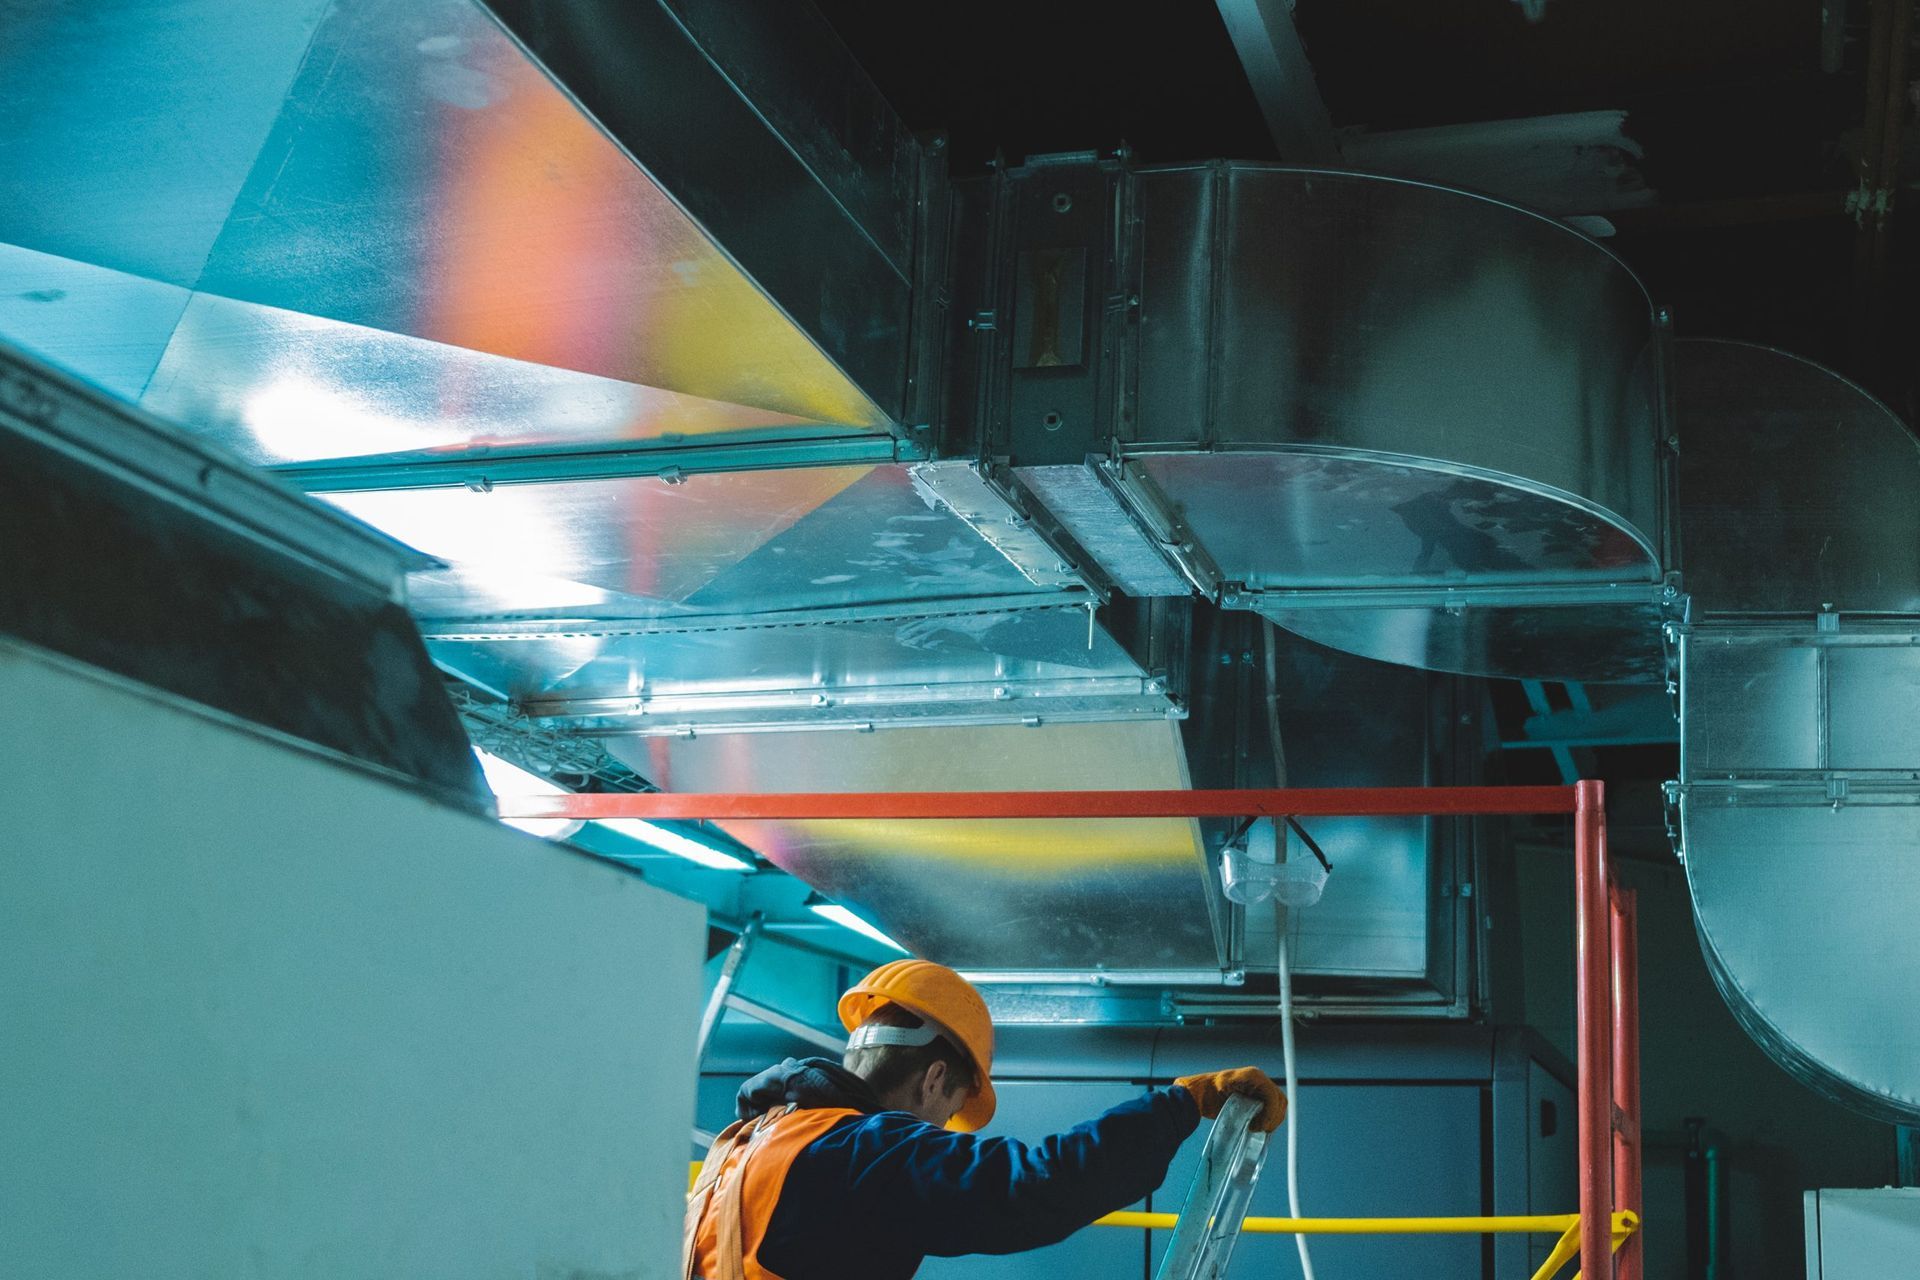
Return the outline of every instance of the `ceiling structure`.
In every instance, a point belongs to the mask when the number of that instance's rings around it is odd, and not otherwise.
[[[999,0],[937,11],[870,0],[819,0],[819,7],[912,128],[945,133],[955,171],[1040,154],[1123,144],[1148,163],[1222,156],[1321,162],[1330,144],[1348,164],[1500,193],[1580,220],[1581,229],[1600,232],[1672,315],[1676,333],[1738,338],[1801,352],[1854,376],[1913,422],[1920,411],[1920,255],[1903,248],[1877,270],[1856,265],[1870,230],[1848,199],[1876,182],[1901,191],[1886,229],[1911,246],[1920,131],[1906,128],[1893,148],[1905,163],[1873,170],[1869,119],[1913,120],[1905,77],[1873,74],[1894,43],[1888,6],[1865,0],[1627,0],[1295,0],[1184,0],[1115,18],[1110,8],[1083,2],[1038,7]],[[1610,687],[1496,680],[1487,686],[1509,777],[1532,783],[1595,774],[1633,782],[1615,793],[1643,817],[1620,844],[1631,855],[1661,857],[1665,842],[1654,783],[1677,769],[1672,720],[1663,696]],[[1289,35],[1273,18],[1289,10],[1312,82],[1308,90],[1274,79],[1275,58],[1249,46],[1246,30],[1265,22],[1283,48]],[[1324,123],[1326,140],[1274,131],[1275,115]]]
[[[1854,377],[1913,420],[1920,316],[1912,302],[1920,262],[1906,249],[1859,273],[1854,258],[1868,231],[1848,205],[1852,192],[1912,186],[1920,159],[1920,133],[1896,131],[1891,152],[1907,164],[1873,166],[1874,120],[1912,121],[1907,75],[1874,77],[1875,53],[1891,47],[1892,5],[1858,0],[1324,0],[1182,0],[1117,16],[1110,7],[1082,2],[1035,6],[996,0],[962,6],[900,6],[877,0],[820,0],[819,6],[911,128],[946,131],[956,173],[1005,157],[1125,144],[1150,164],[1224,156],[1324,164],[1329,145],[1354,166],[1494,192],[1555,213],[1606,217],[1612,246],[1673,312],[1678,332],[1765,342],[1810,355]],[[1312,91],[1271,78],[1274,58],[1236,45],[1236,34],[1291,10]],[[1277,93],[1290,120],[1324,119],[1330,138],[1283,145],[1268,126]],[[1915,200],[1907,196],[1886,220],[1901,244],[1909,243]],[[1886,309],[1875,326],[1863,325],[1869,308]]]
[[[1785,299],[1713,328],[1822,353],[1910,397],[1888,257],[1898,148],[1905,34],[1876,6],[1537,3],[1188,3],[1114,21],[1110,9],[824,5],[501,1],[277,0],[233,21],[223,4],[16,5],[0,95],[0,332],[434,557],[409,594],[434,660],[464,681],[470,721],[508,743],[516,724],[606,741],[566,771],[594,786],[924,786],[909,757],[982,788],[1183,785],[1227,737],[1224,785],[1241,785],[1259,691],[1287,684],[1291,741],[1348,740],[1355,700],[1407,737],[1324,782],[1441,781],[1449,759],[1525,781],[1594,772],[1653,785],[1677,767],[1667,692],[1672,446],[1656,432],[1670,331],[1693,332],[1690,297]],[[845,829],[741,830],[772,862],[881,915],[926,949],[1051,970],[1104,954],[1137,968],[1227,971],[1245,952],[1213,889],[1217,834],[1180,821],[1127,834],[1018,831],[1013,867],[955,828],[897,833],[909,859]],[[1321,919],[1372,922],[1318,942],[1334,976],[1427,983],[1437,1009],[1463,1011],[1461,908],[1435,906],[1467,855],[1433,828],[1336,833],[1378,864],[1344,878]],[[137,113],[68,77],[79,63],[163,108]],[[1143,901],[1166,906],[1165,946],[1127,933]],[[1739,259],[1686,251],[1695,236],[1770,244]],[[1256,613],[1346,653],[1275,640]],[[1353,653],[1411,664],[1367,679]],[[1119,848],[1125,880],[1088,874]],[[741,916],[751,895],[701,887]],[[1657,819],[1640,851],[1668,857]]]

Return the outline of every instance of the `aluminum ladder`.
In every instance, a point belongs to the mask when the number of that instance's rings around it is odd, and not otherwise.
[[[1269,1135],[1251,1128],[1262,1107],[1256,1099],[1236,1095],[1226,1101],[1212,1129],[1155,1280],[1219,1280],[1227,1274],[1231,1254],[1241,1234],[1241,1225],[1268,1153]]]
[[[733,993],[740,972],[763,930],[764,918],[757,912],[748,919],[730,948],[699,1024],[696,1047],[696,1076],[703,1063],[712,1038],[724,1014],[731,1010],[777,1028],[836,1057],[844,1051],[847,1040],[770,1007]],[[710,1147],[715,1135],[695,1127],[693,1141],[702,1148]]]

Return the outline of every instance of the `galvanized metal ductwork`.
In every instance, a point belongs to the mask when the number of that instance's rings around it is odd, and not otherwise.
[[[1555,220],[1481,197],[1391,178],[1233,163],[1153,169],[1092,155],[1053,158],[958,187],[955,202],[955,308],[969,326],[950,363],[943,451],[974,454],[1042,512],[1087,565],[1130,593],[1203,595],[1226,607],[1256,610],[1305,637],[1370,658],[1468,674],[1588,681],[1664,680],[1660,624],[1677,597],[1667,589],[1663,327],[1637,278],[1606,251]]]
[[[906,133],[816,12],[783,3],[508,3],[272,0],[237,14],[229,4],[17,6],[0,52],[0,331],[201,438],[279,474],[443,562],[412,579],[410,602],[438,663],[559,729],[617,736],[642,761],[654,736],[711,738],[746,756],[784,749],[795,768],[828,742],[814,730],[944,726],[941,750],[964,751],[964,729],[1022,725],[1028,758],[1070,737],[1086,784],[1180,785],[1181,633],[1117,611],[1096,621],[1101,599],[970,465],[931,459],[918,407],[939,349],[929,262],[939,262],[939,158]],[[1142,844],[1183,878],[1177,950],[1218,962],[1190,825],[1173,824]],[[1080,938],[1088,963],[1112,939]]]
[[[795,725],[1167,718],[1173,673],[1128,650],[1090,616],[1100,599],[966,467],[932,463],[908,416],[917,361],[910,281],[930,242],[919,215],[940,166],[903,129],[816,12],[782,4],[501,4],[275,0],[236,17],[228,4],[24,6],[0,58],[0,333],[316,494],[445,563],[414,578],[411,598],[440,663],[562,725],[647,733]],[[127,95],[93,95],[100,78],[129,84]],[[818,69],[840,69],[826,98]]]
[[[1666,330],[1634,276],[1597,244],[1524,209],[1411,181],[1232,163],[1151,168],[1092,154],[1040,159],[945,192],[938,153],[909,137],[812,11],[786,3],[288,0],[239,8],[213,3],[16,6],[0,56],[0,333],[444,560],[410,585],[435,661],[559,728],[592,735],[665,786],[1178,786],[1206,771],[1251,646],[1216,642],[1218,618],[1259,614],[1335,652],[1299,646],[1287,671],[1294,740],[1341,732],[1325,708],[1370,692],[1369,715],[1422,731],[1294,759],[1299,784],[1462,782],[1448,682],[1407,669],[1376,679],[1366,659],[1475,676],[1663,682],[1679,658],[1686,710],[1677,803],[1704,943],[1735,1010],[1803,1079],[1884,1116],[1914,1116],[1916,1037],[1898,982],[1914,961],[1910,856],[1916,840],[1920,537],[1911,443],[1886,413],[1825,373],[1772,352],[1687,346],[1676,388]],[[769,854],[943,960],[1027,968],[1225,968],[1245,961],[1249,937],[1216,897],[1205,832],[1171,822],[1136,829],[1014,832],[991,858],[963,831],[751,831]],[[1363,999],[1463,1011],[1466,833],[1429,826],[1322,833],[1377,860],[1336,878],[1319,968]],[[1201,614],[1202,656],[1228,665],[1192,676],[1188,612]],[[1834,927],[1843,907],[1883,927]]]
[[[1920,1121],[1920,1015],[1911,984],[1920,967],[1920,444],[1886,407],[1830,371],[1779,351],[1734,342],[1677,343],[1677,404],[1681,443],[1681,536],[1694,620],[1680,632],[1681,778],[1671,789],[1701,942],[1716,981],[1742,1025],[1796,1079],[1842,1103],[1898,1124]]]

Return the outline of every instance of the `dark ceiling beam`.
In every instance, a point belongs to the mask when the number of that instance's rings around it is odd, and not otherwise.
[[[1853,275],[1853,341],[1857,375],[1869,380],[1877,367],[1887,318],[1894,202],[1899,179],[1903,127],[1908,109],[1908,63],[1912,34],[1913,0],[1872,0],[1868,56],[1868,87],[1863,138],[1857,164],[1859,182],[1852,210],[1858,225]]]
[[[1257,99],[1280,157],[1291,163],[1313,165],[1340,165],[1343,160],[1327,109],[1321,96],[1286,0],[1217,0],[1218,8]]]

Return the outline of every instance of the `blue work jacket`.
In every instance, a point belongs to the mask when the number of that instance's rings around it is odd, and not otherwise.
[[[1008,1138],[959,1133],[936,1127],[902,1111],[886,1111],[864,1081],[828,1059],[786,1060],[746,1082],[736,1104],[743,1120],[784,1104],[859,1110],[803,1150],[790,1168],[758,1254],[759,1263],[785,1280],[907,1280],[926,1256],[1014,1253],[1056,1243],[1096,1219],[1141,1199],[1161,1185],[1174,1154],[1199,1123],[1192,1094],[1177,1085],[1152,1089],[1078,1126],[1031,1145]]]

